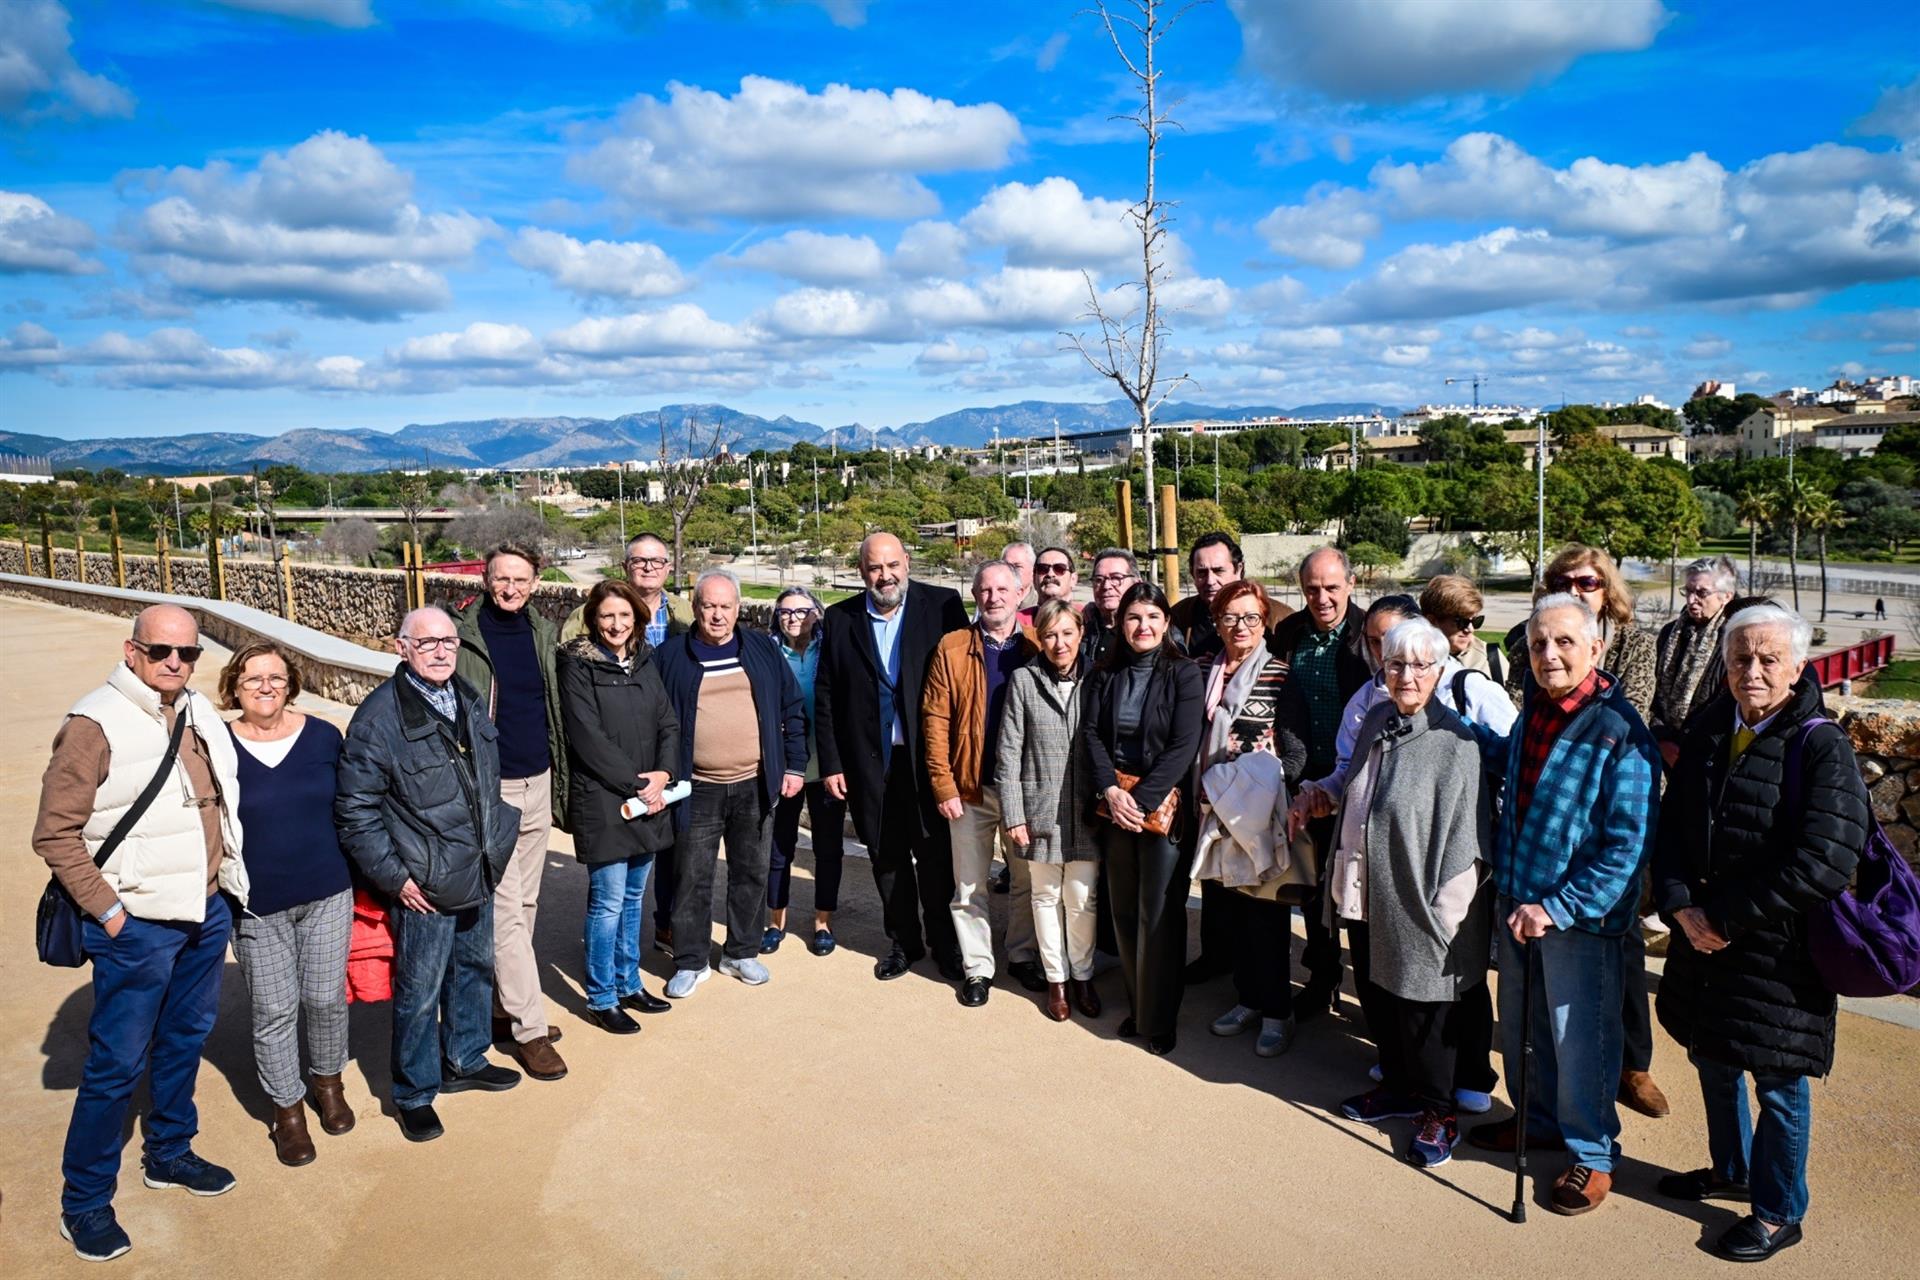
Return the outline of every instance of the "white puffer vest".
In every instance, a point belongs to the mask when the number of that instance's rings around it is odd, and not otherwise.
[[[198,808],[184,803],[192,788],[184,763],[176,760],[172,773],[140,820],[101,869],[131,916],[154,920],[199,921],[205,917],[206,856],[204,829]],[[116,824],[150,782],[166,750],[169,732],[159,696],[123,664],[115,668],[105,685],[84,696],[68,714],[88,718],[101,726],[110,748],[109,773],[97,790],[94,811],[82,832],[89,854],[97,854]],[[221,718],[206,696],[187,689],[175,703],[208,750],[221,796],[220,819],[227,851],[218,872],[219,885],[245,906],[250,886],[241,856],[241,829],[236,817],[239,795],[236,752]]]

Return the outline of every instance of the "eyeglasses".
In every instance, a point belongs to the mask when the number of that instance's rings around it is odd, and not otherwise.
[[[1036,564],[1035,569],[1036,574],[1040,576],[1064,575],[1073,572],[1070,564],[1066,562],[1044,562]]]
[[[1605,579],[1599,575],[1590,573],[1575,575],[1556,575],[1548,580],[1548,585],[1552,590],[1562,592],[1570,591],[1591,592],[1602,590],[1606,584]]]
[[[522,590],[530,590],[535,580],[531,577],[496,575],[490,580],[493,585],[501,587],[510,587]]]
[[[650,557],[628,557],[625,562],[629,566],[644,569],[657,569],[666,567],[669,562],[668,558],[663,556],[654,556]]]
[[[1241,628],[1255,628],[1264,623],[1264,617],[1260,614],[1248,613],[1246,614],[1223,614],[1219,619],[1219,625],[1224,630],[1237,630]]]
[[[1457,627],[1464,630],[1477,629],[1485,624],[1485,615],[1476,615],[1471,617],[1463,616],[1457,616],[1451,620]]]
[[[1707,599],[1722,593],[1717,589],[1710,586],[1698,588],[1688,587],[1682,589],[1681,595],[1686,598],[1694,598]]]
[[[289,677],[282,675],[245,677],[239,681],[239,687],[252,691],[258,691],[264,689],[285,690],[289,685]]]
[[[1396,660],[1386,663],[1387,674],[1396,677],[1411,674],[1418,678],[1423,677],[1439,665],[1433,662],[1411,662]]]
[[[807,618],[813,616],[814,610],[808,606],[800,608],[778,608],[774,611],[777,619],[783,620]]]
[[[433,653],[457,650],[460,642],[459,637],[401,637],[402,641],[417,651],[423,653]]]
[[[150,661],[162,663],[177,652],[182,662],[189,665],[196,663],[204,652],[203,647],[197,644],[179,646],[161,643],[146,643],[135,640],[130,643],[143,652]]]
[[[1116,574],[1095,575],[1093,581],[1095,585],[1123,585],[1137,580],[1137,575],[1129,573]]]

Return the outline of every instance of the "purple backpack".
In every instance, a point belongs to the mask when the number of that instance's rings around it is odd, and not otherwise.
[[[1902,994],[1920,984],[1920,878],[1890,841],[1870,811],[1871,829],[1859,862],[1853,886],[1807,914],[1811,958],[1826,985],[1838,995],[1870,998]],[[1783,783],[1793,798],[1792,811],[1798,816],[1805,802],[1800,760],[1806,743],[1816,728],[1836,722],[1818,716],[1807,719],[1788,746]]]

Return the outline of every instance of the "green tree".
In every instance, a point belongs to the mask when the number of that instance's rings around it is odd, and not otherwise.
[[[1835,499],[1829,495],[1815,492],[1809,496],[1801,513],[1801,519],[1816,537],[1820,568],[1821,590],[1820,621],[1825,622],[1827,615],[1828,583],[1827,547],[1829,534],[1845,520],[1845,511]]]
[[[1757,581],[1757,547],[1760,525],[1772,521],[1774,510],[1770,491],[1750,487],[1742,490],[1737,497],[1736,513],[1739,520],[1747,525],[1749,534],[1749,571],[1747,580],[1750,585]]]
[[[1190,547],[1197,538],[1210,532],[1224,532],[1238,540],[1241,535],[1241,527],[1230,518],[1222,506],[1206,498],[1185,499],[1177,507],[1178,542],[1184,547]]]
[[[1395,568],[1402,562],[1403,556],[1386,547],[1370,542],[1362,542],[1346,548],[1349,560],[1362,583],[1370,586],[1383,571]]]
[[[1771,498],[1774,509],[1773,524],[1777,528],[1784,524],[1788,530],[1789,570],[1794,610],[1798,611],[1800,607],[1797,572],[1798,562],[1798,534],[1806,508],[1815,491],[1805,479],[1797,477],[1791,481],[1783,483],[1771,493]]]
[[[622,486],[619,474],[610,468],[574,472],[571,477],[576,490],[584,497],[597,500],[612,501],[617,500]]]
[[[1345,519],[1338,545],[1351,551],[1360,546],[1367,545],[1385,549],[1398,557],[1404,557],[1412,544],[1407,520],[1391,511],[1377,507],[1365,507]]]

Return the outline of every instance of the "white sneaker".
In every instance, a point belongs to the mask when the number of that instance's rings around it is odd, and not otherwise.
[[[1236,1004],[1230,1010],[1213,1021],[1210,1029],[1214,1035],[1228,1037],[1241,1034],[1261,1020],[1259,1012],[1247,1006]]]
[[[770,973],[766,966],[756,959],[750,958],[735,959],[723,957],[718,967],[720,974],[733,977],[750,986],[762,985],[770,979]]]
[[[1286,1052],[1293,1040],[1296,1027],[1295,1020],[1290,1016],[1284,1019],[1262,1018],[1255,1049],[1256,1055],[1265,1058],[1277,1057]]]
[[[712,975],[712,968],[704,966],[697,970],[679,970],[669,980],[664,989],[664,995],[675,1000],[689,997],[700,984],[708,980]]]

